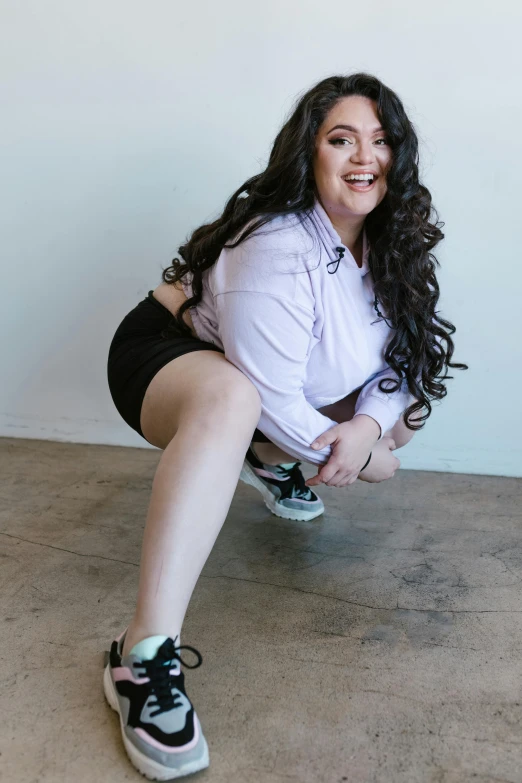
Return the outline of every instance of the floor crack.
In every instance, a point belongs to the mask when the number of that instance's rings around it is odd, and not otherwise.
[[[135,563],[128,561],[124,561],[120,559],[107,557],[97,554],[77,552],[53,545],[29,540],[4,532],[0,532],[0,536],[4,536],[26,543],[68,553],[76,556],[90,558],[96,558],[108,561],[135,566],[135,567],[139,567],[139,563]]]

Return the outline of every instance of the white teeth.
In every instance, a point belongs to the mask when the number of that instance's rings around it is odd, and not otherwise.
[[[359,175],[350,175],[345,179],[349,181],[352,180],[372,180],[374,179],[374,175],[370,174],[363,174]]]

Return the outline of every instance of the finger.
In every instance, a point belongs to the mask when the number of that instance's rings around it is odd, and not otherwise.
[[[337,485],[339,488],[347,486],[353,484],[357,480],[358,474],[347,474],[342,481],[340,481]]]
[[[306,480],[305,483],[306,486],[316,486],[322,483],[323,483],[323,479],[321,470],[315,476],[311,478]]]
[[[344,479],[346,474],[342,470],[337,470],[332,477],[324,482],[329,486],[335,487],[339,486],[340,482]]]
[[[313,479],[309,480],[312,483],[304,482],[311,486],[316,486],[317,484],[326,483],[337,471],[337,466],[329,463],[323,466],[317,475]]]
[[[336,440],[338,435],[337,430],[338,424],[320,435],[311,445],[315,450],[323,448],[328,445],[330,445]]]

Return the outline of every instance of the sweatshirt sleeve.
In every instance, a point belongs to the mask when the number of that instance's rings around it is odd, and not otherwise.
[[[279,447],[297,459],[319,465],[325,465],[333,451],[330,445],[319,450],[312,449],[311,444],[317,437],[338,423],[313,408],[304,396],[303,387],[314,321],[314,313],[304,306],[289,299],[272,293],[240,290],[235,290],[216,294],[215,301],[218,314],[219,331],[226,358],[246,375],[256,387],[260,395],[262,410],[257,428]]]
[[[374,375],[362,388],[355,406],[355,414],[366,414],[375,419],[381,428],[380,441],[386,432],[391,429],[406,409],[415,402],[415,397],[408,392],[406,379],[403,379],[401,387],[391,394],[387,394],[378,388],[379,382],[385,378],[399,379],[396,373],[387,364],[385,369]],[[435,339],[442,350],[441,337],[437,335]],[[420,382],[421,374],[417,378],[417,382]]]
[[[398,420],[405,409],[413,402],[413,398],[407,389],[402,388],[406,385],[404,378],[402,387],[399,387],[393,394],[387,394],[378,388],[379,382],[385,378],[399,379],[397,374],[388,367],[378,373],[362,387],[355,405],[355,414],[365,414],[373,418],[379,425],[381,430],[379,442],[386,432],[391,429]],[[384,384],[389,387],[392,384]]]

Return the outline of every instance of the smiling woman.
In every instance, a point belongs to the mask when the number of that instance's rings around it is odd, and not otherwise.
[[[361,96],[351,96],[341,100],[331,112],[327,122],[322,124],[329,127],[319,129],[316,142],[316,155],[314,161],[314,174],[317,183],[321,178],[323,188],[328,177],[340,177],[352,191],[368,193],[376,190],[373,207],[381,201],[386,191],[386,173],[391,161],[391,151],[386,139],[386,133],[380,125],[374,126],[376,113],[374,102]],[[333,122],[347,113],[354,118],[356,125],[338,123],[330,127]],[[360,162],[357,166],[353,160],[354,148],[363,147],[359,152]],[[380,148],[375,152],[371,149],[365,149],[366,145]]]
[[[162,276],[163,283],[124,317],[110,345],[108,367],[110,394],[126,422],[163,452],[154,477],[143,542],[137,606],[129,626],[113,641],[103,683],[109,704],[120,713],[123,742],[132,762],[147,777],[165,780],[198,771],[209,764],[208,748],[198,717],[185,690],[180,641],[182,623],[194,587],[224,521],[240,477],[256,488],[273,514],[295,522],[309,522],[325,510],[309,483],[346,487],[359,477],[373,483],[390,479],[400,465],[392,436],[399,425],[410,438],[431,414],[430,400],[444,398],[447,367],[467,368],[452,362],[454,326],[436,311],[439,293],[432,250],[444,236],[432,214],[431,195],[418,179],[417,135],[397,94],[369,73],[324,78],[301,96],[274,140],[267,167],[237,187],[217,220],[196,228]],[[299,460],[316,464],[319,473],[305,484]],[[270,443],[251,445],[258,430]],[[271,447],[280,449],[278,464],[269,461]]]
[[[384,128],[380,125],[375,103],[371,98],[359,95],[350,95],[339,100],[331,110],[319,128],[316,137],[313,162],[314,179],[321,200],[342,240],[350,249],[354,248],[358,237],[362,236],[362,228],[367,215],[380,204],[386,194],[386,176],[392,161],[392,153]],[[344,121],[347,116],[351,119],[350,125]]]

